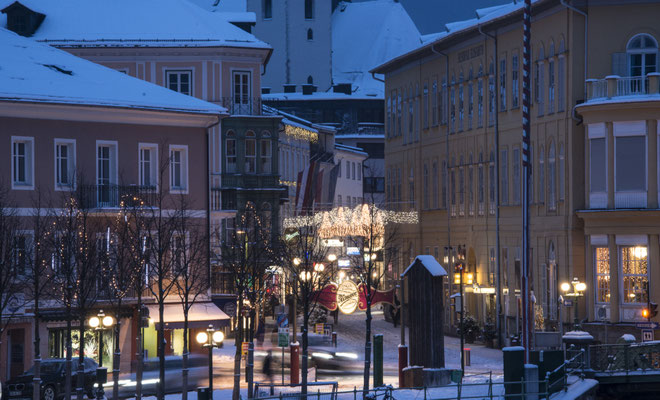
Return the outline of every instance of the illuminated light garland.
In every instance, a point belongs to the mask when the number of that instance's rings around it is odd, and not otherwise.
[[[420,215],[415,211],[404,212],[383,210],[371,204],[363,204],[353,208],[347,207],[336,207],[329,211],[324,211],[308,216],[300,216],[283,219],[284,228],[298,228],[304,226],[319,226],[319,237],[326,238],[348,236],[361,236],[366,237],[374,235],[381,236],[385,234],[385,226],[389,224],[418,224]]]
[[[287,124],[285,127],[285,133],[286,135],[298,140],[305,140],[314,143],[318,142],[318,133],[313,131],[296,126]]]
[[[282,185],[291,186],[296,187],[297,186],[297,182],[293,181],[284,180],[280,179],[279,183]]]

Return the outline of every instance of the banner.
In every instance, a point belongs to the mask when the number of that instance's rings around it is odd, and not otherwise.
[[[356,310],[365,311],[367,308],[367,294],[366,285],[362,283],[358,285],[351,281],[344,281],[339,285],[332,283],[328,284],[322,289],[313,293],[312,297],[315,302],[330,311],[334,311],[338,309],[344,314],[351,314]],[[372,287],[371,292],[372,297],[371,308],[382,303],[386,303],[396,307],[395,300],[395,289],[384,291],[377,290]]]

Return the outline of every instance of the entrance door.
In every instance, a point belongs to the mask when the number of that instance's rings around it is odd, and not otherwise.
[[[9,365],[9,380],[21,374],[25,371],[24,357],[25,335],[25,329],[11,329],[8,334],[9,340],[9,355],[8,359]]]

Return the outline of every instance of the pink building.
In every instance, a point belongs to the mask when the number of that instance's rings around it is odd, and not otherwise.
[[[16,237],[13,251],[15,267],[25,270],[35,238],[31,221],[36,212],[36,200],[39,195],[43,201],[41,213],[55,215],[61,210],[63,199],[73,197],[101,223],[117,215],[122,198],[141,198],[146,202],[162,193],[161,209],[175,208],[178,200],[184,197],[191,215],[201,225],[206,226],[211,211],[207,194],[210,177],[208,159],[210,138],[226,112],[225,108],[120,73],[0,28],[0,102],[0,150],[6,153],[0,166],[0,185],[12,202],[11,210],[21,217],[21,228]],[[0,339],[0,382],[17,375],[30,367],[34,352],[33,343],[34,319],[29,295],[25,293],[13,308],[4,310],[3,327],[8,313],[16,313]],[[47,298],[41,306],[43,313],[40,329],[42,358],[63,357],[61,305],[55,298]],[[120,345],[124,358],[121,363],[121,371],[129,371],[134,348],[135,320],[130,310],[122,322]],[[100,294],[94,310],[108,304]],[[211,314],[215,318],[227,318],[217,307]],[[131,304],[130,295],[125,302]]]

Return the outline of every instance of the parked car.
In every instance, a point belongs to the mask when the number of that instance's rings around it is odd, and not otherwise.
[[[65,359],[46,359],[41,362],[40,374],[41,380],[41,396],[43,400],[56,400],[63,397],[65,393]],[[6,382],[2,390],[3,395],[2,400],[21,399],[32,399],[33,389],[34,366],[22,374]],[[94,398],[94,385],[96,382],[96,370],[98,366],[96,362],[89,358],[84,358],[84,388],[89,398]],[[75,393],[79,363],[77,357],[72,360],[72,393]]]

